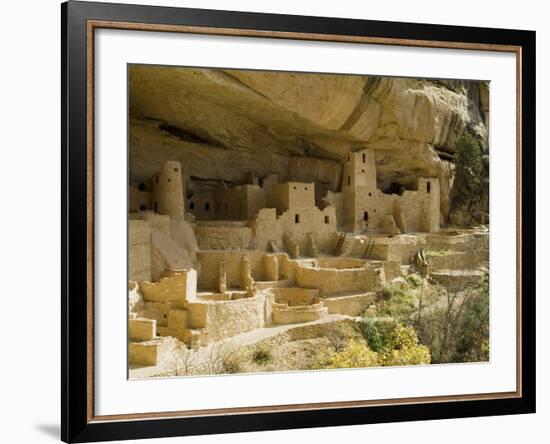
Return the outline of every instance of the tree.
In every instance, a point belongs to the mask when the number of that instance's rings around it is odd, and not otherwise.
[[[460,225],[464,225],[482,221],[483,214],[488,211],[489,173],[488,157],[484,155],[483,149],[477,139],[466,132],[456,140],[455,145],[456,158],[455,159],[455,175],[451,195],[451,199],[452,205],[450,217],[452,222]]]
[[[433,306],[423,308],[422,315],[414,325],[417,332],[423,343],[429,346],[434,363],[469,362],[478,362],[487,361],[489,356],[489,307],[488,274],[486,273],[481,283],[463,282],[449,288],[440,287],[442,297],[440,303]]]
[[[479,289],[467,303],[464,310],[460,335],[457,342],[454,361],[459,362],[480,362],[489,360],[489,284],[488,273],[486,273],[481,284]]]
[[[335,323],[337,324],[328,325],[324,328],[323,333],[324,337],[330,342],[336,352],[337,352],[345,348],[347,341],[346,335],[342,327],[339,323]]]
[[[189,375],[192,371],[196,365],[195,359],[195,355],[194,351],[188,348],[184,343],[178,342],[171,351],[170,355],[173,371],[174,376],[178,376]]]

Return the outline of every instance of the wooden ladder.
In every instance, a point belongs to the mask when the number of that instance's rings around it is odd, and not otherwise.
[[[369,257],[372,253],[374,247],[375,241],[375,239],[371,237],[369,237],[367,241],[367,243],[364,254],[364,258],[366,259],[370,258]]]
[[[343,246],[346,236],[347,233],[346,232],[342,232],[338,240],[335,252],[335,255],[338,256],[340,255],[342,246]]]

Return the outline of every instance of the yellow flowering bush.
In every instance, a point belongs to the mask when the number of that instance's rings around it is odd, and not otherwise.
[[[370,349],[367,345],[357,340],[350,340],[344,349],[338,352],[333,352],[328,358],[324,368],[354,368],[371,367],[379,365],[378,362],[378,354]]]
[[[415,365],[424,364],[429,364],[431,361],[431,356],[429,348],[420,344],[415,331],[412,327],[406,327],[398,323],[391,333],[389,343],[379,354],[380,365],[387,366]]]
[[[350,340],[343,349],[336,351],[331,351],[320,360],[315,367],[318,368],[360,368],[382,366],[410,365],[427,364],[431,363],[431,357],[429,348],[420,344],[413,328],[397,324],[390,334],[387,342],[382,349],[376,352],[369,347],[367,343],[354,339]]]

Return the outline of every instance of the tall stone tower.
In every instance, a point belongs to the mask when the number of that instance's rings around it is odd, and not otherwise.
[[[354,151],[350,151],[344,161],[343,169],[342,190],[344,197],[343,228],[347,231],[357,232],[362,230],[368,226],[368,224],[373,225],[375,212],[369,210],[371,206],[374,211],[376,205],[375,196],[378,192],[376,178],[375,150],[361,149]]]
[[[359,188],[365,188],[371,190],[375,190],[377,186],[376,179],[375,150],[363,149],[356,151],[350,151],[344,162],[343,175],[342,192],[355,191]]]
[[[166,215],[176,219],[184,216],[185,207],[182,168],[180,162],[176,161],[166,161],[153,180],[153,208],[156,213]]]

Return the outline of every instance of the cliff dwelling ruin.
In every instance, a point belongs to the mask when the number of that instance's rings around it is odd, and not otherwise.
[[[130,181],[128,189],[129,357],[130,377],[223,373],[207,362],[216,347],[231,342],[233,349],[251,349],[283,335],[311,341],[320,331],[367,316],[378,317],[381,289],[420,276],[429,285],[464,285],[480,281],[488,261],[488,227],[472,221],[457,225],[452,201],[453,165],[453,143],[463,131],[472,131],[485,141],[488,110],[485,85],[353,76],[315,75],[140,66],[130,66]],[[192,355],[196,371],[181,372],[181,365]],[[475,112],[470,103],[475,95]]]

